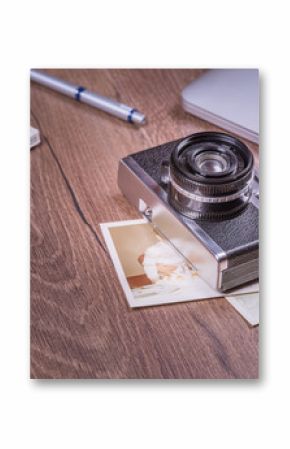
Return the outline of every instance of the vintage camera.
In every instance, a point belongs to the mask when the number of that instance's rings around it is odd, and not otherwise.
[[[253,157],[247,146],[235,137],[223,133],[206,132],[193,134],[187,137],[130,155],[119,162],[118,182],[120,189],[127,198],[157,229],[162,236],[169,240],[176,250],[180,252],[210,286],[221,291],[226,291],[258,279],[259,263],[259,179],[254,167]]]

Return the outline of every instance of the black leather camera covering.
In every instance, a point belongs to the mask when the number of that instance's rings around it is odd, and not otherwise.
[[[242,213],[236,217],[227,220],[217,221],[211,221],[195,220],[202,229],[232,258],[231,265],[235,265],[234,260],[237,256],[240,264],[243,256],[247,259],[246,255],[249,251],[258,250],[259,230],[259,211],[251,202]],[[169,161],[170,155],[172,151],[179,142],[185,138],[177,140],[165,144],[130,155],[128,158],[132,157],[142,168],[145,172],[157,182],[162,189],[166,191],[166,186],[162,185],[160,174],[162,161]],[[190,224],[192,220],[178,213],[180,221],[190,228]]]

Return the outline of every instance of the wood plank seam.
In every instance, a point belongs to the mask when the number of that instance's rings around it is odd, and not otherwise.
[[[83,211],[77,198],[74,190],[66,175],[58,158],[49,140],[46,135],[42,132],[42,128],[40,122],[35,115],[32,110],[31,113],[38,126],[41,133],[42,138],[47,144],[52,156],[54,159],[61,175],[68,190],[72,200],[73,205],[76,211],[85,225],[89,228],[90,231],[93,235],[98,244],[105,253],[108,254],[107,250],[94,229],[87,219]]]

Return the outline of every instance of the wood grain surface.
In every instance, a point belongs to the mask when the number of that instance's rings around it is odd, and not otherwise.
[[[101,378],[154,378],[203,379],[258,378],[258,328],[251,328],[225,299],[208,300],[133,310],[129,308],[116,276],[113,265],[104,245],[99,222],[140,218],[122,195],[117,186],[117,169],[119,159],[131,153],[199,131],[219,129],[184,112],[179,101],[181,89],[200,74],[200,70],[115,70],[48,70],[47,72],[84,86],[137,108],[146,114],[149,123],[139,129],[118,119],[37,85],[31,84],[31,124],[41,130],[42,144],[31,151],[31,377],[40,379]],[[258,151],[256,146],[247,142],[257,159]]]

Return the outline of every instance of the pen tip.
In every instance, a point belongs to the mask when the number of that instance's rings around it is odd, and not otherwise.
[[[141,125],[145,125],[147,121],[145,116],[143,116],[143,117],[139,124]]]
[[[140,112],[136,110],[135,110],[132,117],[132,121],[136,124],[140,125],[144,125],[146,123],[146,119],[145,115]]]

